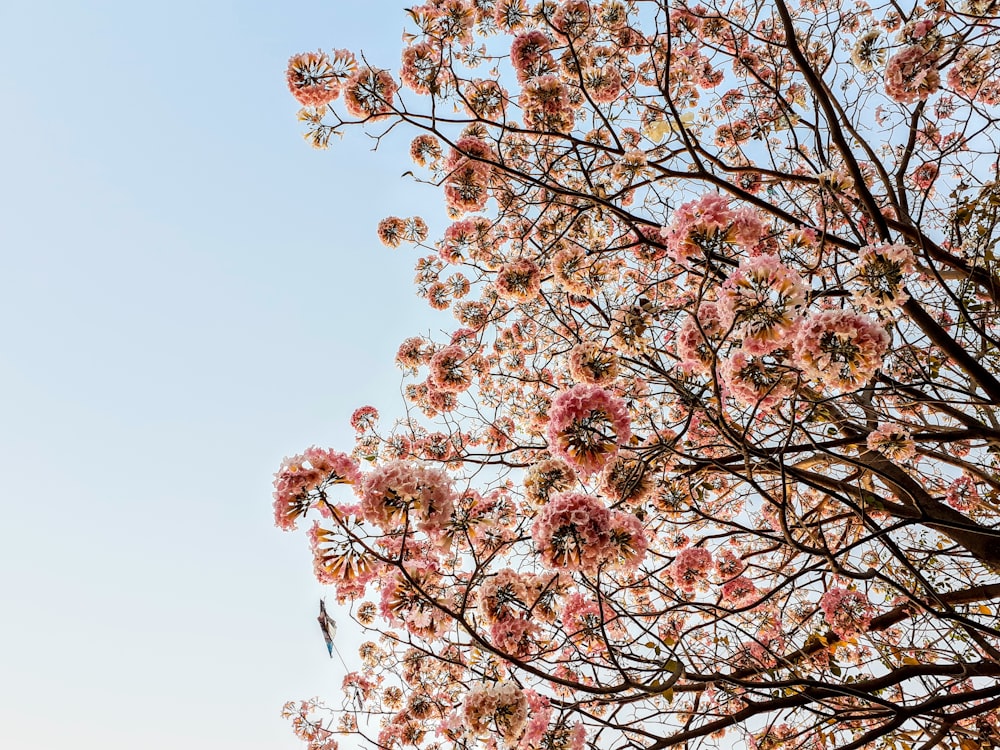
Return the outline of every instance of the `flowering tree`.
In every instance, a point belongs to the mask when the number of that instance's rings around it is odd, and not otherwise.
[[[363,128],[377,139],[409,129],[417,179],[441,190],[452,223],[433,241],[422,218],[385,218],[377,230],[384,245],[418,247],[416,290],[432,307],[455,314],[452,333],[404,340],[395,359],[407,379],[408,419],[384,426],[371,406],[355,412],[356,444],[341,451],[312,448],[283,462],[275,478],[275,515],[284,530],[312,512],[310,539],[316,574],[374,637],[360,646],[361,669],[346,676],[344,704],[292,703],[285,710],[311,748],[333,748],[336,733],[358,734],[379,748],[478,746],[542,750],[724,746],[758,748],[992,748],[1000,746],[1000,521],[999,182],[996,108],[1000,98],[1000,2],[984,0],[841,5],[827,0],[561,0],[434,0],[412,9],[398,72],[345,50],[296,55],[286,75],[310,141],[319,148],[348,128]]]

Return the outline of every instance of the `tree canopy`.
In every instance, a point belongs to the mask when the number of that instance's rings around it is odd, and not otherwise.
[[[334,748],[339,733],[359,735],[369,747],[663,750],[670,747],[980,749],[1000,747],[1000,472],[1000,356],[997,349],[1000,53],[997,0],[843,4],[829,0],[562,0],[433,0],[409,9],[400,65],[389,71],[357,51],[316,51],[291,57],[286,78],[310,143],[323,149],[348,128],[362,128],[377,141],[409,133],[412,177],[441,194],[451,223],[434,239],[422,217],[387,217],[377,229],[384,245],[417,247],[415,290],[434,308],[454,312],[452,330],[402,341],[395,359],[404,374],[408,417],[385,425],[370,405],[354,412],[355,446],[309,449],[282,462],[275,479],[275,522],[289,530],[308,514],[315,573],[370,635],[344,685],[343,702],[293,701],[285,712],[313,750]]]

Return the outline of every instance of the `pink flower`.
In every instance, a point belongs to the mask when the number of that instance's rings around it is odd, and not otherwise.
[[[636,516],[630,513],[619,511],[613,511],[610,522],[609,567],[624,570],[635,570],[642,562],[645,557],[649,544],[649,540],[645,528]]]
[[[364,432],[373,428],[379,417],[378,411],[372,406],[362,406],[354,411],[350,419],[351,426],[359,433]]]
[[[864,287],[855,294],[855,299],[867,308],[874,309],[894,309],[905,303],[909,298],[904,289],[905,277],[915,270],[912,250],[904,244],[867,245],[861,249],[858,258],[859,267],[857,279]]]
[[[821,598],[820,605],[825,617],[825,621],[838,636],[843,639],[850,639],[867,631],[873,616],[873,609],[866,596],[860,592],[836,587],[828,590]]]
[[[339,95],[341,90],[338,71],[326,53],[319,51],[295,55],[289,59],[286,77],[289,90],[300,104],[307,107],[321,107],[336,99]],[[350,66],[353,66],[353,55],[341,50],[335,53],[335,59],[342,64],[348,60],[341,55],[350,55]]]
[[[739,576],[724,583],[722,587],[722,596],[724,601],[732,606],[739,607],[743,606],[751,602],[758,596],[758,592],[754,583],[749,579],[743,576]]]
[[[940,77],[935,65],[937,59],[920,45],[912,45],[895,54],[889,59],[885,72],[885,86],[887,95],[899,103],[912,103],[920,100],[924,100],[940,86]]]
[[[702,302],[697,309],[695,317],[688,317],[681,326],[677,338],[677,352],[682,366],[686,371],[706,375],[710,370],[718,344],[724,331],[718,305],[713,302]]]
[[[356,491],[361,498],[361,513],[366,520],[374,524],[387,533],[395,532],[410,524],[414,524],[434,539],[440,538],[444,525],[448,523],[454,507],[455,497],[448,474],[442,470],[426,466],[420,463],[397,460],[384,464],[365,476]]]
[[[620,445],[627,443],[631,436],[630,419],[624,401],[603,388],[586,384],[579,384],[557,395],[550,408],[547,430],[550,451],[556,456],[565,460],[586,476],[600,470],[617,454]]]
[[[438,390],[453,393],[459,393],[468,389],[472,381],[472,372],[469,355],[458,345],[452,345],[439,350],[429,361],[430,381]]]
[[[544,132],[569,133],[573,128],[575,120],[573,105],[570,100],[568,87],[555,75],[544,75],[539,77],[531,78],[524,86],[518,101],[521,108],[525,127],[532,130]]]
[[[528,258],[519,258],[504,265],[498,270],[494,284],[497,292],[503,298],[519,302],[524,302],[534,299],[540,290],[541,273],[538,265]]]
[[[527,722],[528,714],[528,699],[524,692],[514,682],[499,682],[478,685],[468,692],[463,703],[463,717],[466,730],[470,736],[478,738],[497,736],[509,747],[518,740]]]
[[[869,449],[881,453],[891,460],[903,462],[912,458],[916,453],[916,448],[908,429],[900,425],[885,422],[869,434],[866,442]]]
[[[881,365],[889,343],[889,337],[885,330],[867,318],[845,310],[830,310],[812,314],[800,325],[793,343],[795,360],[799,367],[809,376],[829,387],[844,391],[856,389],[867,383]]]
[[[514,67],[518,82],[523,85],[532,78],[554,73],[557,68],[554,60],[549,52],[551,41],[542,31],[534,30],[518,35],[514,40],[511,46],[511,63]]]
[[[549,568],[594,573],[612,551],[611,542],[612,515],[596,496],[568,492],[557,495],[544,507],[535,520],[531,533],[537,546],[544,565]]]
[[[805,301],[806,287],[798,273],[787,267],[775,255],[762,255],[745,260],[726,280],[721,287],[719,303],[720,320],[723,328],[733,328],[735,334],[743,339],[743,347],[748,353],[763,355],[783,346],[789,334],[800,318]]]
[[[669,569],[670,574],[677,586],[685,593],[692,594],[697,590],[706,587],[708,574],[713,564],[711,551],[698,547],[688,547],[679,551]]]
[[[394,95],[398,87],[388,71],[365,68],[359,70],[349,77],[344,85],[345,108],[352,117],[375,120],[382,119],[391,114]]]
[[[762,411],[769,411],[782,403],[794,390],[797,384],[798,376],[794,368],[771,356],[751,356],[743,349],[734,350],[728,359],[721,362],[718,368],[718,373],[727,394],[743,405],[755,408]]]
[[[531,465],[524,478],[525,498],[533,505],[541,507],[548,502],[551,496],[570,489],[577,482],[577,477],[571,466],[561,459],[547,459]]]
[[[616,379],[619,369],[619,359],[617,353],[595,342],[583,342],[575,346],[569,353],[568,364],[570,375],[578,382],[602,386],[610,385]]]
[[[325,489],[333,484],[355,484],[361,478],[357,462],[347,454],[329,450],[324,450],[314,446],[308,449],[302,454],[285,458],[274,477],[273,505],[276,525],[285,531],[296,529],[296,519],[304,514],[310,507],[326,498]]]

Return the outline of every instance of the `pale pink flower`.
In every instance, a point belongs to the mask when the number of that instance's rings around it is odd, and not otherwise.
[[[584,475],[589,475],[602,469],[617,453],[620,445],[626,444],[631,436],[630,418],[624,401],[607,390],[594,385],[578,384],[556,396],[549,411],[549,420],[546,430],[550,451],[557,457],[564,459]]]
[[[519,258],[503,265],[497,272],[494,286],[499,296],[503,298],[519,302],[524,302],[534,299],[540,290],[541,272],[537,264],[527,258]]]
[[[289,90],[300,104],[307,107],[321,107],[336,99],[341,91],[340,78],[354,67],[354,56],[343,50],[339,50],[334,53],[334,62],[322,51],[298,54],[289,59],[286,77]]]
[[[569,490],[577,481],[577,475],[568,463],[560,459],[546,459],[532,465],[526,473],[524,481],[525,493],[525,499],[534,506],[541,506],[548,502],[551,496]]]
[[[870,380],[881,365],[889,343],[889,337],[884,329],[866,317],[844,310],[829,310],[813,314],[800,324],[793,343],[796,364],[809,376],[829,387],[844,391],[860,388]]]
[[[388,217],[381,220],[378,225],[377,232],[380,241],[386,246],[394,249],[398,247],[403,240],[406,228],[406,224],[404,220],[398,217]]]
[[[433,354],[432,350],[425,339],[421,337],[410,337],[403,341],[397,352],[396,358],[396,362],[400,367],[408,369],[417,367],[428,362]]]
[[[352,117],[375,120],[382,119],[391,114],[394,95],[398,87],[388,71],[369,68],[363,68],[351,75],[344,84],[343,90],[345,107]]]
[[[531,533],[544,565],[549,568],[594,573],[607,559],[611,551],[611,513],[598,498],[580,493],[568,493],[554,496],[535,519]]]
[[[514,40],[511,46],[510,59],[515,71],[518,82],[523,85],[533,78],[554,73],[558,69],[550,53],[551,41],[542,31],[534,30],[518,35]]]
[[[835,587],[828,590],[821,598],[820,605],[825,617],[825,621],[840,638],[847,639],[857,636],[867,631],[873,616],[873,608],[868,599],[862,592]]]
[[[919,45],[911,45],[892,56],[887,63],[885,71],[885,88],[888,96],[899,103],[913,103],[919,100],[924,100],[938,89],[940,82],[940,76],[935,66],[937,58]]]
[[[669,569],[670,574],[677,587],[687,594],[692,594],[706,586],[708,579],[708,574],[713,564],[712,554],[709,550],[699,547],[688,547],[679,551]]]
[[[862,285],[862,289],[855,293],[855,299],[867,308],[891,310],[903,305],[909,298],[904,289],[906,276],[915,270],[912,250],[906,244],[884,244],[864,246],[859,253],[857,281]]]
[[[575,381],[601,386],[609,385],[617,378],[619,370],[619,358],[616,352],[595,342],[583,342],[573,347],[569,354],[568,361],[569,372]]]
[[[806,287],[798,273],[784,265],[775,255],[762,255],[745,260],[724,282],[720,290],[719,311],[722,327],[733,329],[735,335],[743,338],[743,347],[748,353],[760,355],[766,354],[785,345],[790,333],[800,318],[805,301]]]
[[[574,107],[570,99],[568,87],[555,75],[544,75],[529,80],[523,87],[518,102],[522,110],[522,117],[525,127],[532,130],[544,132],[569,133],[573,128],[575,120]]]
[[[967,511],[980,504],[981,500],[975,481],[968,475],[964,474],[952,482],[948,487],[945,497],[945,501],[951,506],[957,510],[962,511]]]
[[[686,371],[699,374],[707,374],[710,370],[718,344],[724,332],[718,305],[713,302],[702,302],[697,308],[695,317],[689,317],[682,323],[677,338],[677,353],[681,361],[681,365]]]
[[[442,152],[440,143],[434,136],[427,134],[423,134],[414,138],[410,147],[410,153],[411,159],[420,167],[436,164],[442,157]]]
[[[406,525],[412,524],[435,539],[439,538],[444,526],[450,519],[454,506],[455,498],[451,480],[446,472],[416,462],[402,461],[392,461],[383,465],[366,475],[356,490],[361,499],[361,512],[364,518],[387,533],[398,531]]]
[[[884,455],[891,460],[902,462],[907,461],[916,455],[916,447],[907,428],[900,425],[885,422],[867,436],[867,447]]]
[[[719,250],[726,241],[726,234],[735,216],[734,212],[730,210],[728,199],[717,193],[707,193],[698,199],[681,205],[673,214],[670,223],[661,231],[673,258],[682,263],[694,256]]]
[[[636,516],[630,513],[619,511],[612,511],[610,523],[610,538],[608,560],[609,567],[628,571],[636,569],[642,562],[645,557],[649,544],[649,540],[645,528]]]
[[[360,472],[357,462],[347,454],[313,447],[308,448],[303,454],[285,458],[274,477],[273,505],[276,525],[285,531],[296,529],[296,519],[317,503],[326,498],[325,489],[335,484],[356,484],[360,479]]]
[[[794,368],[770,356],[751,356],[743,349],[736,349],[727,359],[720,362],[718,372],[726,393],[744,406],[753,407],[762,411],[768,411],[781,404],[794,390],[797,384],[798,376]]]
[[[736,607],[741,607],[753,601],[758,596],[758,592],[754,583],[748,578],[744,576],[739,576],[725,582],[722,587],[722,597],[724,602]]]
[[[357,433],[361,433],[369,430],[373,428],[379,418],[379,414],[376,408],[372,406],[362,406],[355,410],[350,417],[350,423]]]
[[[438,390],[453,393],[459,393],[468,389],[472,381],[472,370],[469,356],[459,345],[450,345],[440,350],[431,358],[429,363],[430,381]]]
[[[528,714],[528,699],[522,689],[512,682],[499,682],[478,685],[466,694],[463,704],[463,716],[465,729],[470,736],[478,738],[499,737],[509,748],[518,740],[527,722]]]

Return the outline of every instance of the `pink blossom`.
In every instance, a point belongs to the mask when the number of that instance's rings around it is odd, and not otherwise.
[[[758,592],[754,583],[748,578],[744,576],[739,576],[724,583],[722,587],[722,596],[724,601],[732,606],[739,607],[743,606],[751,602],[758,596]]]
[[[692,594],[706,585],[708,575],[713,563],[712,555],[709,550],[699,547],[688,547],[679,551],[669,569],[672,578],[677,586],[685,593]]]
[[[375,120],[382,119],[391,114],[394,95],[398,87],[388,71],[362,68],[349,77],[343,87],[345,108],[352,117]]]
[[[454,507],[455,497],[447,472],[418,463],[398,460],[384,464],[365,476],[356,491],[361,498],[361,512],[364,518],[386,532],[395,532],[407,524],[414,523],[433,538],[439,538],[444,525],[449,521]]]
[[[647,533],[643,525],[636,516],[630,513],[619,511],[613,511],[610,522],[610,538],[608,562],[610,567],[625,570],[634,570],[641,564],[646,554],[649,544]]]
[[[336,99],[340,93],[340,85],[338,73],[327,54],[321,51],[295,55],[289,59],[286,77],[289,90],[300,104],[307,107],[321,107]],[[338,50],[337,55],[350,54]]]
[[[894,309],[904,304],[909,298],[904,288],[906,276],[915,270],[912,250],[906,244],[883,244],[864,246],[859,253],[858,262],[859,266],[857,280],[863,288],[855,294],[855,299],[869,309]]]
[[[935,66],[936,58],[920,45],[910,45],[891,57],[887,64],[885,72],[885,88],[888,96],[899,103],[913,103],[919,100],[924,100],[940,86],[940,77]]]
[[[574,128],[574,108],[570,100],[568,87],[555,75],[544,75],[529,80],[524,86],[518,101],[522,111],[522,119],[527,129],[543,132],[568,133]]]
[[[745,260],[724,282],[720,291],[719,310],[722,327],[733,328],[735,334],[743,339],[743,346],[749,353],[761,355],[783,346],[789,334],[800,318],[805,301],[806,287],[798,273],[784,265],[775,255],[762,255]]]
[[[579,384],[557,395],[550,408],[547,430],[550,451],[556,456],[565,460],[585,475],[601,470],[616,454],[620,445],[627,443],[631,436],[630,419],[624,401],[607,390],[594,385]]]
[[[285,531],[296,529],[296,519],[301,516],[312,506],[325,498],[325,488],[335,484],[356,484],[361,477],[357,462],[347,454],[329,450],[324,450],[314,446],[308,449],[302,454],[285,458],[274,477],[273,505],[276,525]]]
[[[554,496],[536,517],[531,533],[544,565],[549,568],[594,573],[612,552],[611,528],[612,522],[611,513],[598,498],[580,493],[567,492]]]
[[[910,435],[909,430],[900,425],[889,423],[880,425],[868,435],[866,443],[869,449],[881,453],[893,461],[905,462],[916,455],[916,447]]]
[[[713,302],[702,302],[697,308],[695,317],[689,317],[682,323],[677,338],[677,352],[683,368],[689,372],[707,374],[710,370],[718,344],[724,331],[718,305]]]
[[[519,258],[502,266],[497,273],[494,284],[498,294],[504,298],[519,302],[524,302],[535,298],[540,290],[541,273],[539,267],[531,260],[527,258]]]
[[[450,345],[438,351],[429,362],[430,382],[439,390],[452,393],[459,393],[468,389],[472,381],[472,370],[469,356],[459,345]]]
[[[595,342],[585,342],[575,345],[569,354],[568,363],[570,375],[578,382],[602,386],[610,385],[616,379],[619,369],[619,358],[617,353]]]
[[[379,417],[378,411],[372,406],[362,406],[355,410],[352,414],[350,421],[351,426],[359,433],[364,432],[373,428]]]
[[[508,747],[514,744],[519,738],[527,722],[528,714],[528,699],[523,690],[512,682],[499,682],[478,685],[466,694],[463,704],[463,716],[465,728],[470,736],[478,738],[486,738],[492,735],[498,736]]]
[[[881,364],[889,343],[889,337],[884,329],[866,317],[840,309],[814,313],[800,324],[793,344],[796,363],[809,376],[829,387],[845,391],[861,387],[871,379]]]
[[[797,384],[798,376],[794,368],[770,356],[751,356],[743,348],[732,351],[728,359],[722,361],[718,368],[718,373],[727,394],[743,405],[755,408],[762,411],[769,411],[782,403],[794,390]]]
[[[873,616],[873,608],[864,594],[855,590],[847,590],[839,587],[835,587],[828,590],[821,598],[820,605],[825,617],[825,621],[840,638],[847,639],[857,636],[867,631]]]
[[[510,59],[515,71],[518,82],[523,85],[532,78],[550,74],[555,72],[556,68],[555,62],[550,53],[551,41],[542,31],[534,30],[518,35],[514,40],[511,46]]]

